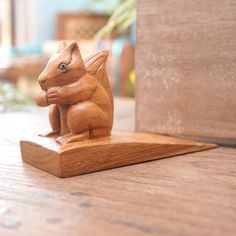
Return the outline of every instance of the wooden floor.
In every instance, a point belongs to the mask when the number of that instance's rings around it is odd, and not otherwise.
[[[21,162],[18,140],[23,136],[40,131],[41,127],[47,127],[46,111],[36,110],[30,113],[0,114],[0,235],[22,235],[26,236],[49,235],[83,235],[94,235],[98,236],[111,235],[189,235],[236,235],[236,149],[228,148],[221,148],[149,162],[71,178],[61,179],[48,174]],[[130,131],[134,129],[133,121],[134,115],[134,104],[132,100],[118,100],[116,104],[116,123],[115,130],[123,130]]]

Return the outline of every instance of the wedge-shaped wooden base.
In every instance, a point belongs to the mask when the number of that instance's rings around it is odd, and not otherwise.
[[[184,140],[166,136],[152,134],[136,133],[115,133],[110,137],[106,137],[68,144],[60,145],[56,143],[54,138],[49,138],[35,137],[35,139],[30,141],[21,141],[21,151],[23,161],[49,173],[59,177],[69,177],[92,172],[143,162],[172,156],[182,154],[214,148],[216,145],[212,144],[202,143]]]

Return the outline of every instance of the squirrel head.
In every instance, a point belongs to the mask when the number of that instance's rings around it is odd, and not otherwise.
[[[67,46],[65,42],[61,42],[56,53],[50,59],[45,69],[40,75],[38,80],[40,85],[43,90],[47,90],[52,87],[58,86],[62,86],[73,83],[83,76],[87,72],[82,58],[80,52],[78,44],[74,41]]]

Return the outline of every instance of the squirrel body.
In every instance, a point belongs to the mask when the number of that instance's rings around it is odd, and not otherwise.
[[[60,143],[66,143],[104,136],[110,136],[113,123],[113,98],[107,75],[105,68],[105,64],[108,54],[105,50],[92,54],[83,60],[79,51],[78,45],[75,41],[68,46],[63,42],[59,47],[57,55],[51,58],[48,64],[38,79],[42,89],[35,97],[36,103],[40,106],[50,106],[49,119],[51,125],[52,131],[44,136],[50,136],[56,133],[60,135],[56,140]]]

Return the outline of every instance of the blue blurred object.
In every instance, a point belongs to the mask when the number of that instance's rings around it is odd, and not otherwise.
[[[36,15],[34,25],[37,26],[37,39],[41,42],[45,41],[46,40],[55,39],[56,31],[56,27],[57,21],[56,23],[57,16],[59,12],[65,12],[70,13],[75,12],[73,13],[78,13],[84,10],[85,6],[89,1],[89,0],[56,0],[34,0],[34,5],[33,3],[34,9],[33,11]]]
[[[20,47],[2,48],[0,48],[0,56],[5,58],[21,56],[39,55],[42,55],[43,51],[43,44],[38,42],[36,42]]]
[[[42,43],[36,42],[34,43],[33,43],[20,47],[14,47],[10,49],[10,55],[13,56],[22,56],[37,55],[41,55],[43,52],[43,47]]]

